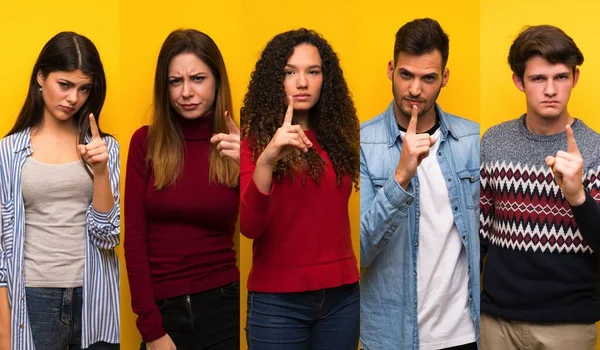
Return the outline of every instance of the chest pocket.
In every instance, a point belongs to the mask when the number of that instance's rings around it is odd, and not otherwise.
[[[469,209],[478,209],[480,204],[480,174],[479,169],[468,169],[460,171],[456,174],[460,180],[461,186],[461,195],[463,195],[465,199],[466,207]]]
[[[382,178],[374,177],[372,179],[374,190],[375,194],[376,193],[384,186],[388,179],[386,178]]]

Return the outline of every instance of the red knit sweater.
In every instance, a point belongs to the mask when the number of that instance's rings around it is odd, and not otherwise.
[[[212,117],[204,117],[197,120],[178,119],[185,141],[185,162],[182,175],[174,185],[160,191],[155,190],[151,166],[146,166],[147,140],[149,128],[145,126],[137,130],[132,137],[127,162],[125,197],[125,233],[124,244],[127,270],[130,286],[133,311],[138,315],[137,325],[144,341],[152,341],[164,335],[161,314],[154,301],[216,288],[239,279],[239,272],[236,266],[233,238],[238,211],[239,189],[209,184],[208,177],[210,146],[212,132]]]
[[[350,177],[345,177],[340,185],[336,185],[336,175],[327,153],[319,145],[314,131],[307,129],[306,134],[313,144],[316,150],[326,161],[326,170],[320,183],[316,183],[308,174],[296,174],[295,179],[284,178],[280,181],[273,179],[271,192],[267,194],[260,193],[252,179],[256,164],[252,157],[247,140],[243,140],[241,158],[241,194],[240,216],[241,232],[247,237],[253,239],[253,262],[247,285],[250,291],[271,293],[308,291],[334,287],[359,281],[359,274],[352,246],[348,207],[348,203],[352,188]]]

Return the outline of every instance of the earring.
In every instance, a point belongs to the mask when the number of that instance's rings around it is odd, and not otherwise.
[[[39,91],[42,92],[42,87],[41,88],[40,86]]]

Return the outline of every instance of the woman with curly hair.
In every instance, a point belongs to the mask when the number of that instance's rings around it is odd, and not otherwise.
[[[248,310],[246,330],[249,349],[357,349],[359,333],[359,295],[357,262],[352,247],[348,203],[352,188],[358,188],[359,168],[359,122],[338,58],[327,41],[314,31],[301,29],[278,34],[266,46],[255,67],[241,111],[242,137],[241,176],[241,232],[253,241],[253,262],[248,281]]]

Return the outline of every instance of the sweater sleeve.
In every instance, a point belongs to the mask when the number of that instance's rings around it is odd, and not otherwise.
[[[266,230],[268,221],[269,210],[274,184],[271,187],[271,191],[268,195],[260,192],[253,179],[253,175],[256,167],[255,159],[253,161],[248,139],[243,139],[241,147],[240,176],[241,193],[240,208],[240,229],[242,234],[248,238],[252,239],[256,239]]]
[[[495,207],[494,206],[493,189],[491,179],[490,167],[485,156],[485,134],[481,141],[480,150],[481,148],[480,157],[480,223],[479,227],[480,239],[480,270],[483,270],[484,259],[486,255],[489,242],[489,235],[492,231],[493,228],[494,214]]]
[[[581,205],[575,206],[571,206],[572,211],[579,230],[586,243],[593,249],[596,254],[600,253],[600,178],[596,175],[599,170],[598,168],[597,172],[591,171],[588,172],[589,176],[587,181],[584,181],[584,186],[586,194],[586,199]]]
[[[136,323],[143,340],[147,342],[155,340],[167,334],[162,325],[162,319],[160,311],[155,302],[150,272],[147,243],[148,229],[147,217],[145,209],[146,186],[150,178],[150,171],[147,167],[145,158],[147,147],[148,126],[139,129],[133,134],[130,145],[127,164],[124,205],[125,213],[125,228],[124,247],[131,297],[132,309],[138,316]]]

